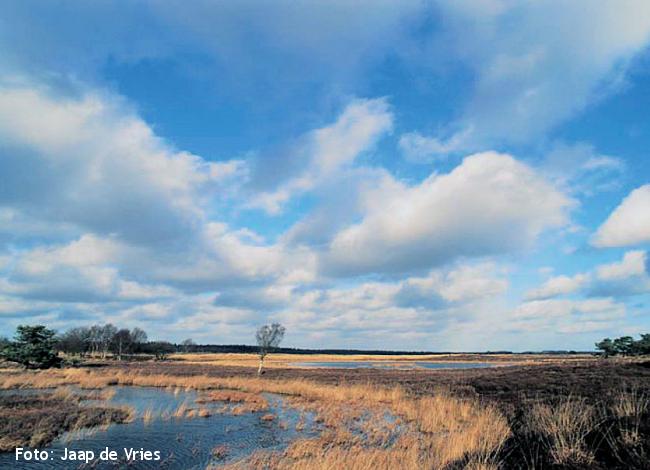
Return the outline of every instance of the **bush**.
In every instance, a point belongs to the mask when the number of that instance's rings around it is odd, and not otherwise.
[[[61,365],[61,360],[58,356],[55,351],[56,340],[54,338],[56,332],[41,325],[33,326],[21,325],[17,327],[15,339],[3,348],[0,354],[6,360],[18,363],[29,369],[45,369]]]

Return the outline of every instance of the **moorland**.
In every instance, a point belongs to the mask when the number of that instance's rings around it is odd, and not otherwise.
[[[156,387],[171,390],[195,390],[201,395],[197,402],[173,413],[175,418],[200,419],[210,413],[200,403],[215,402],[227,404],[218,412],[240,414],[259,413],[259,419],[287,426],[269,411],[267,393],[283,397],[289,406],[315,417],[318,433],[296,438],[283,449],[259,450],[236,460],[214,459],[208,466],[226,468],[293,468],[302,469],[348,468],[363,469],[423,468],[442,469],[465,468],[648,468],[650,453],[650,360],[639,358],[605,358],[588,355],[490,355],[372,356],[299,356],[269,355],[263,376],[257,373],[257,356],[250,354],[173,354],[163,360],[122,361],[89,357],[72,367],[33,371],[7,366],[0,371],[0,389],[37,389],[35,397],[18,399],[2,395],[0,402],[0,424],[5,450],[18,444],[42,445],[71,428],[108,425],[134,419],[127,410],[111,407],[110,402],[80,406],[84,393],[94,393],[96,402],[113,387]],[[355,369],[299,366],[300,362],[329,361],[380,361],[399,366]],[[416,362],[490,362],[490,368],[429,370],[418,367],[398,367]],[[42,412],[46,400],[59,400],[55,407],[63,411],[67,420]],[[215,452],[227,455],[227,443]]]

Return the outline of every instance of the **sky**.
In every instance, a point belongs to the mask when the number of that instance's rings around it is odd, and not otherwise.
[[[562,1],[459,0],[439,1],[137,1],[109,2],[8,0],[0,19],[0,335],[10,336],[18,324],[45,324],[58,330],[97,323],[144,328],[152,339],[252,345],[257,326],[278,321],[288,329],[283,345],[295,347],[449,351],[589,349],[601,338],[650,332],[650,3],[644,0]]]

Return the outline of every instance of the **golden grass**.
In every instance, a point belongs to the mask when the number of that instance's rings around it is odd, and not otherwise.
[[[650,410],[650,396],[637,390],[624,391],[618,393],[614,398],[612,409],[619,422],[620,441],[623,447],[637,452],[641,449],[637,449],[642,443],[642,437],[640,431],[644,419],[644,415]]]
[[[593,406],[588,405],[583,398],[567,397],[557,404],[553,406],[545,404],[537,404],[532,408],[530,425],[533,430],[545,438],[552,457],[555,463],[559,465],[578,464],[587,465],[593,462],[594,458],[593,452],[586,444],[585,439],[588,433],[598,426],[596,411]]]
[[[177,408],[173,413],[172,416],[175,418],[181,418],[185,417],[188,411],[188,407],[187,403],[183,402]]]
[[[425,362],[429,361],[438,362],[491,362],[497,365],[552,363],[569,360],[576,361],[594,361],[594,356],[582,354],[555,356],[547,356],[536,354],[515,355],[507,354],[464,354],[460,353],[417,355],[372,355],[366,354],[352,355],[330,354],[280,354],[269,354],[265,359],[264,364],[265,368],[303,368],[297,363],[306,362],[378,362],[385,366],[398,366],[412,365],[416,362]],[[208,364],[224,366],[235,366],[257,368],[259,364],[259,358],[257,354],[251,353],[187,353],[170,355],[170,360],[181,361],[196,364]]]
[[[214,402],[224,402],[231,405],[236,404],[236,406],[228,407],[223,407],[223,412],[230,412],[234,414],[240,414],[266,411],[269,405],[267,400],[263,396],[258,393],[245,392],[238,390],[233,390],[223,389],[211,392],[198,398],[196,402],[200,404]]]
[[[147,426],[152,422],[154,418],[154,414],[152,409],[151,408],[147,408],[144,412],[142,418],[145,426]]]
[[[35,387],[62,387],[74,385],[84,388],[99,388],[111,385],[148,386],[203,390],[209,392],[201,399],[207,401],[225,401],[235,405],[230,411],[235,414],[265,409],[268,405],[260,394],[266,392],[287,396],[292,405],[317,414],[317,420],[325,425],[325,431],[316,439],[302,439],[294,443],[283,454],[258,454],[245,462],[245,468],[278,468],[315,469],[354,468],[374,470],[401,468],[442,468],[454,462],[462,462],[475,468],[489,468],[494,465],[497,453],[510,434],[507,422],[492,406],[481,404],[474,400],[457,398],[448,393],[440,392],[432,396],[413,397],[400,387],[385,388],[373,385],[325,385],[299,379],[279,380],[240,377],[218,378],[203,376],[184,377],[160,374],[149,375],[113,369],[89,370],[70,369],[27,372],[16,374],[0,374],[0,388]],[[199,417],[201,411],[188,409],[183,403],[173,414],[174,418],[186,417],[189,412]],[[398,420],[385,420],[386,412]],[[350,430],[355,425],[360,432],[352,434]]]
[[[646,411],[650,410],[650,397],[647,395],[637,390],[633,390],[629,391],[622,391],[615,396],[613,409],[617,417],[622,418],[640,418]]]

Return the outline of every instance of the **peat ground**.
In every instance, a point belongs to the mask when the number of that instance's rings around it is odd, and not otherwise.
[[[271,368],[264,375],[270,379],[302,379],[325,384],[367,384],[389,386],[397,385],[418,396],[427,396],[445,389],[455,395],[476,398],[483,402],[496,405],[507,418],[513,433],[501,451],[499,458],[504,468],[599,469],[650,469],[650,409],[647,405],[650,394],[650,361],[605,360],[595,359],[590,361],[559,360],[552,364],[520,365],[482,369],[455,370],[329,369]],[[257,374],[253,368],[167,362],[151,364],[126,364],[122,366],[139,374],[166,374],[183,376],[204,375],[215,377],[253,377]],[[627,413],[620,404],[620,396],[639,398],[631,407],[645,406]],[[556,455],[563,432],[569,441],[566,446],[567,455]],[[552,414],[550,421],[540,426],[545,408]],[[556,424],[561,428],[554,434],[545,428]]]
[[[81,406],[78,400],[67,397],[54,396],[50,393],[45,392],[37,395],[31,394],[0,394],[0,452],[7,452],[12,451],[17,447],[36,447],[48,444],[60,435],[68,431],[90,428],[115,423],[127,422],[130,418],[129,410],[96,406]]]

